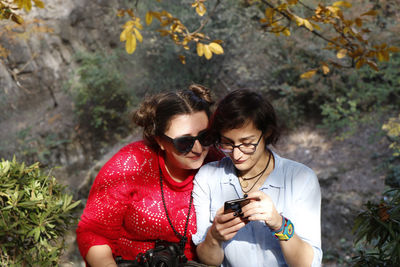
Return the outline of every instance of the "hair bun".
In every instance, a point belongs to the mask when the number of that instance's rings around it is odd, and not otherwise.
[[[155,118],[156,114],[156,109],[158,102],[157,95],[156,95],[144,99],[144,100],[141,104],[138,109],[134,111],[132,119],[134,123],[146,129],[152,126],[154,123]]]
[[[210,89],[206,87],[199,84],[191,84],[188,89],[194,93],[195,95],[204,100],[211,105],[212,103],[213,105],[213,101],[212,101]]]

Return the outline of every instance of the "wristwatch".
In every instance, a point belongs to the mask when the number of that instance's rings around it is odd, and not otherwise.
[[[272,231],[272,233],[276,239],[277,239],[280,241],[286,241],[290,239],[294,234],[294,226],[292,222],[288,219],[283,216],[282,217],[282,225],[280,229],[276,231]],[[280,233],[281,232],[283,233]]]

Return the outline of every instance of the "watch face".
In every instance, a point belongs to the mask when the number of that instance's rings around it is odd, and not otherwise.
[[[293,233],[293,225],[291,222],[287,228],[287,233],[290,237]]]

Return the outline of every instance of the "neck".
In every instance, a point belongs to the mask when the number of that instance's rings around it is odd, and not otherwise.
[[[178,168],[169,162],[167,158],[165,158],[165,166],[168,173],[174,181],[178,182],[182,182],[191,174],[192,170],[188,169],[186,169]]]
[[[271,154],[271,159],[269,160],[270,155],[271,152],[267,149],[263,155],[254,166],[250,169],[243,172],[239,172],[238,175],[244,179],[253,177],[259,175],[261,175],[261,173],[266,174],[270,173],[271,167],[273,170],[273,165],[274,159],[273,161],[273,157]],[[269,161],[269,165],[268,162],[268,160]]]

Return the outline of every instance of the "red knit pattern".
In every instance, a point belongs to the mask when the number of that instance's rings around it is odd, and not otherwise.
[[[163,183],[164,195],[169,215],[175,229],[183,236],[190,197],[193,186],[193,177],[194,173],[181,183],[175,182],[169,175],[165,168],[163,157],[146,146],[142,140],[125,146],[104,165],[97,176],[91,189],[87,202],[77,229],[77,240],[82,257],[85,258],[91,246],[108,244],[111,248],[114,256],[121,256],[125,259],[135,259],[137,254],[154,247],[154,240],[159,239],[177,243],[180,239],[175,235],[168,222],[162,202],[159,179],[159,165],[164,177]],[[194,258],[195,249],[191,236],[196,233],[196,221],[194,207],[192,206],[187,233],[188,239],[185,249],[185,254],[189,260]]]

